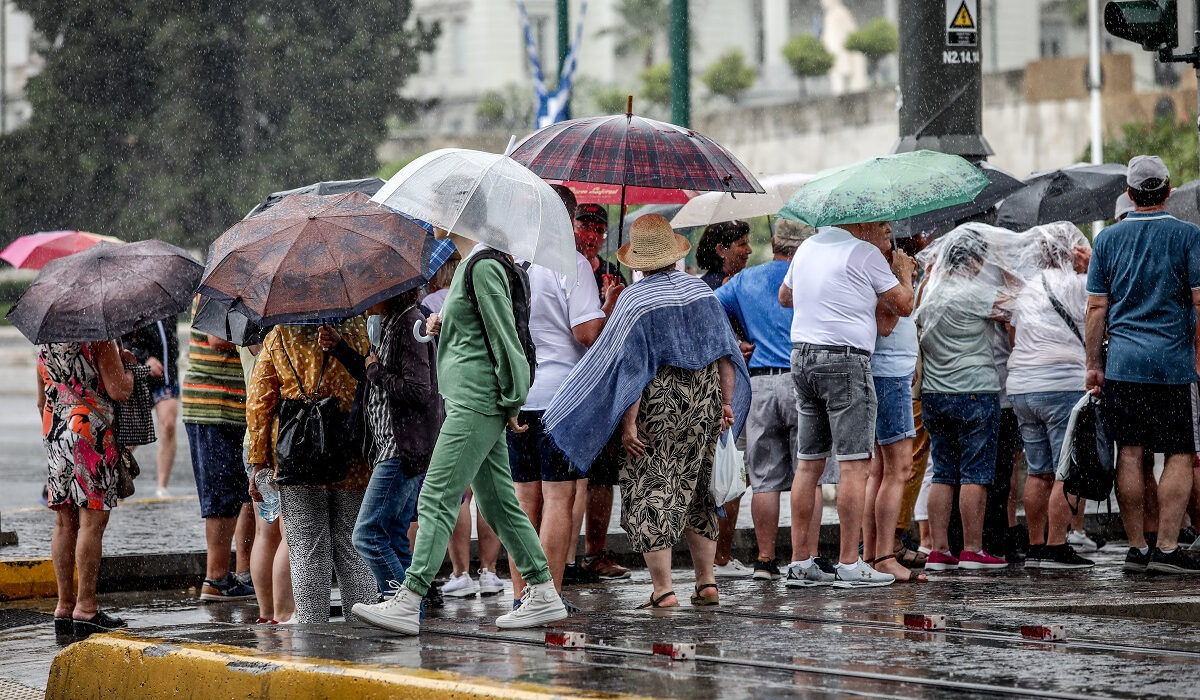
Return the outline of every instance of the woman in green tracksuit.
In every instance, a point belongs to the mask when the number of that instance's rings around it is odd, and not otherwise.
[[[419,632],[421,600],[444,559],[463,493],[471,485],[478,507],[529,584],[518,608],[496,620],[499,628],[533,627],[566,618],[567,612],[555,590],[538,536],[517,500],[511,476],[505,431],[506,424],[521,433],[516,417],[530,386],[529,366],[517,334],[508,275],[502,262],[484,258],[472,264],[467,255],[455,274],[442,313],[437,368],[446,414],[418,502],[418,530],[411,564],[396,595],[378,604],[353,606],[354,616],[373,625],[411,636]],[[464,276],[470,270],[479,311],[468,297]],[[471,243],[451,233],[460,250]],[[469,255],[476,255],[486,247],[479,245]]]

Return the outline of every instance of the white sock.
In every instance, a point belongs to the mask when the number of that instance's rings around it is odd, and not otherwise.
[[[1160,553],[1167,555],[1171,554],[1176,551],[1176,548],[1171,548],[1170,550],[1164,549],[1160,549]]]
[[[1144,546],[1139,548],[1139,550],[1140,554],[1145,555],[1149,552],[1149,546]]]
[[[857,567],[861,559],[852,564],[844,564],[839,561],[837,564],[837,567],[848,570],[853,569]]]
[[[814,558],[811,556],[806,559],[802,561],[792,561],[788,567],[798,565],[802,568],[806,569],[811,567],[814,563]]]

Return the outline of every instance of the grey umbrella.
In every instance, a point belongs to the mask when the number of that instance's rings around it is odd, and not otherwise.
[[[133,243],[100,243],[86,250],[48,263],[7,314],[7,319],[35,344],[55,342],[86,342],[116,339],[145,324],[185,311],[189,306],[201,279],[203,266],[180,248],[158,240],[147,240]]]
[[[289,190],[276,192],[269,195],[249,212],[244,219],[254,216],[277,204],[286,196],[297,194],[335,195],[355,191],[363,192],[369,197],[374,195],[385,184],[384,180],[377,177],[359,179],[319,182]]]
[[[991,183],[970,202],[930,212],[913,217],[892,222],[892,229],[894,238],[908,238],[924,231],[929,231],[945,225],[964,220],[986,212],[1002,200],[1027,186],[1027,185],[1006,172],[983,161],[978,166]]]
[[[1016,231],[1025,231],[1034,226],[1059,221],[1078,223],[1109,219],[1112,215],[1116,199],[1126,188],[1126,165],[1107,163],[1096,165],[1081,164],[1033,175],[1024,181],[1027,187],[1010,195],[999,208],[998,225]]]
[[[1200,225],[1200,180],[1194,180],[1173,189],[1166,204],[1166,210],[1178,219]]]

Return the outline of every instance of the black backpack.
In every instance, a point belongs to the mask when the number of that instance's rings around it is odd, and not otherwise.
[[[1100,415],[1099,401],[1094,396],[1088,398],[1087,404],[1078,413],[1070,441],[1062,447],[1069,461],[1069,466],[1063,480],[1064,493],[1083,499],[1097,501],[1107,500],[1113,489],[1115,478],[1114,448],[1106,433],[1104,424]]]
[[[533,382],[536,366],[535,350],[529,328],[531,299],[530,284],[526,271],[527,265],[517,266],[511,256],[495,249],[485,249],[470,256],[466,262],[464,277],[466,288],[466,295],[480,319],[486,348],[491,361],[495,366],[496,358],[486,332],[479,309],[473,281],[473,269],[475,264],[484,259],[496,260],[504,267],[508,275],[516,332],[529,366],[530,386]]]

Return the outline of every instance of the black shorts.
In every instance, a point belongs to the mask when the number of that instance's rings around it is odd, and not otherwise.
[[[1101,415],[1108,434],[1119,446],[1142,447],[1150,453],[1177,454],[1191,454],[1197,452],[1197,390],[1195,384],[1151,384],[1106,380],[1101,395]]]
[[[580,478],[580,474],[569,462],[565,454],[555,445],[550,437],[545,431],[541,419],[544,411],[520,411],[519,422],[528,426],[528,430],[520,434],[507,430],[510,468],[514,483],[525,483],[539,481],[555,482],[574,481]]]
[[[590,485],[609,486],[617,486],[624,456],[624,450],[618,437],[615,435],[601,450],[593,462],[586,475]]]

